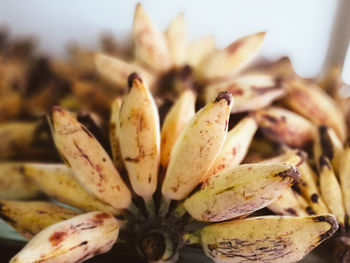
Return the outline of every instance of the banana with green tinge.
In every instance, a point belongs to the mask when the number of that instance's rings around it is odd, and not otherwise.
[[[205,101],[210,102],[216,95],[219,91],[229,91],[234,97],[235,101],[235,105],[232,109],[232,113],[251,111],[261,109],[272,104],[272,102],[286,95],[286,90],[284,86],[272,76],[270,74],[252,73],[248,73],[227,81],[216,83],[215,82],[205,88],[204,93]]]
[[[342,153],[341,152],[339,163],[338,171],[339,179],[342,191],[344,205],[347,215],[350,215],[350,146],[348,145],[347,145]]]
[[[83,214],[47,227],[37,235],[16,255],[11,259],[10,263],[35,263],[40,262],[45,263],[82,262],[98,254],[105,253],[110,250],[118,237],[119,229],[119,223],[112,215],[102,212],[92,212]]]
[[[274,263],[289,263],[299,261],[314,248],[326,239],[333,235],[338,228],[337,219],[332,215],[317,215],[319,216],[297,217],[286,217],[272,216],[258,217],[219,223],[207,226],[201,230],[201,241],[203,249],[206,255],[211,258],[217,263],[265,262]]]
[[[198,184],[202,178],[208,171],[214,162],[222,147],[226,138],[228,126],[228,122],[233,101],[231,94],[222,91],[213,102],[208,104],[196,113],[182,130],[173,148],[170,156],[170,160],[162,187],[162,194],[167,199],[180,200],[185,198]]]
[[[122,210],[113,207],[101,202],[89,195],[89,194],[78,182],[74,177],[73,171],[63,164],[50,164],[28,163],[23,165],[24,173],[36,183],[44,193],[61,202],[75,207],[84,211],[95,211],[97,210],[107,212],[116,215],[121,214]]]
[[[124,96],[120,110],[119,119],[119,132],[120,148],[130,181],[135,193],[144,198],[145,201],[150,200],[156,189],[158,177],[158,170],[160,159],[160,132],[158,110],[152,96],[140,77],[136,73],[129,75],[129,86],[130,90],[128,94]]]
[[[110,205],[115,208],[127,208],[131,202],[131,193],[121,178],[112,161],[106,152],[93,135],[67,111],[55,105],[52,110],[52,131],[54,140],[57,148],[63,157],[64,161],[72,168],[74,176],[83,188],[87,190],[92,195],[101,201]]]
[[[213,36],[204,36],[195,41],[188,44],[187,49],[187,54],[186,63],[192,67],[194,68],[198,67],[203,60],[215,50],[215,41]]]
[[[211,53],[200,65],[198,70],[200,78],[207,80],[215,80],[234,75],[240,72],[257,54],[263,42],[265,35],[264,31],[259,33],[253,34],[239,39],[234,42],[224,49],[222,50],[216,50]]]
[[[167,114],[163,123],[161,133],[161,163],[163,167],[167,166],[170,158],[170,154],[175,143],[182,129],[193,116],[195,113],[195,106],[196,96],[192,90],[186,90],[185,89],[172,107]]]
[[[70,218],[75,216],[79,214],[79,212],[51,203],[46,202],[34,201],[6,201],[2,200],[4,201],[0,201],[0,218],[1,218],[16,229],[19,233],[25,237],[25,238],[30,239],[38,233],[43,229],[51,225],[56,223]]]
[[[252,212],[267,206],[271,204],[281,196],[284,190],[291,186],[299,177],[299,173],[295,166],[277,163],[265,164],[261,163],[259,164],[244,164],[224,171],[213,176],[203,183],[200,189],[185,200],[184,207],[191,216],[197,220],[210,222],[226,220]]]
[[[41,192],[37,185],[29,178],[24,174],[23,166],[22,163],[9,162],[0,163],[0,199],[30,199],[40,196]]]

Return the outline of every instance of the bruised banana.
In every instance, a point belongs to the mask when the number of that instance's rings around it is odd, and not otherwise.
[[[57,106],[52,108],[52,131],[54,140],[57,148],[67,164],[72,168],[74,177],[80,184],[87,191],[93,196],[103,202],[110,205],[115,208],[127,208],[131,202],[131,193],[121,178],[112,161],[103,148],[92,134],[68,112]]]
[[[240,216],[267,206],[272,203],[281,196],[284,190],[292,185],[299,178],[299,173],[295,167],[290,165],[277,163],[265,164],[246,164],[231,168],[224,171],[213,176],[203,183],[200,189],[185,200],[184,207],[191,216],[197,220],[212,222],[225,220]]]
[[[246,155],[251,142],[255,133],[257,129],[257,125],[254,119],[250,117],[245,117],[232,129],[228,132],[227,137],[221,150],[215,161],[206,175],[202,180],[203,182],[209,177],[216,174],[221,171],[239,165],[242,161]]]
[[[198,72],[201,79],[206,80],[215,80],[234,75],[240,72],[256,55],[260,49],[263,42],[265,36],[265,32],[260,32],[255,34],[244,37],[237,40],[224,49],[222,50],[216,50],[211,53],[199,66]]]
[[[119,115],[119,131],[120,147],[124,162],[129,176],[130,182],[134,191],[146,201],[150,200],[156,189],[157,185],[158,170],[160,158],[160,132],[158,110],[152,96],[140,77],[135,72],[129,76],[128,84],[130,89],[128,94],[123,97]]]
[[[193,116],[195,113],[195,104],[196,96],[192,90],[184,90],[180,96],[172,107],[167,114],[164,121],[161,132],[161,164],[164,168],[168,165],[171,151],[182,129]]]
[[[78,212],[55,204],[46,202],[32,201],[6,201],[2,200],[0,203],[0,218],[1,218],[16,229],[19,233],[25,237],[25,238],[30,239],[38,233],[43,229],[51,225],[56,223],[70,218],[75,216],[79,214]]]
[[[10,263],[14,263],[57,262],[82,262],[98,254],[105,253],[110,250],[118,237],[119,229],[119,223],[113,216],[107,213],[99,212],[92,212],[83,214],[50,226],[46,228],[33,238],[29,242],[20,252],[11,259]]]
[[[311,122],[295,113],[282,108],[274,107],[270,107],[265,109],[260,110],[254,113],[254,118],[258,123],[265,136],[272,140],[277,142],[284,143],[292,147],[296,147],[300,148],[306,145],[311,144],[316,134],[316,128]]]
[[[345,208],[347,215],[350,215],[350,190],[349,192],[350,186],[350,146],[348,145],[347,145],[342,153],[340,157],[338,171],[340,183],[341,186],[344,203]]]
[[[23,165],[21,163],[5,162],[0,164],[0,199],[30,199],[40,196],[41,192],[37,185],[29,178],[25,174],[23,169]]]
[[[317,215],[319,216],[297,217],[265,216],[227,222],[218,223],[204,227],[201,232],[201,242],[205,254],[217,263],[261,262],[278,263],[289,263],[299,261],[314,248],[326,239],[333,235],[338,228],[337,219],[332,215]]]
[[[235,105],[232,109],[232,113],[236,113],[261,109],[272,104],[272,102],[286,95],[286,90],[279,80],[268,74],[254,73],[244,74],[236,78],[224,82],[214,83],[206,87],[204,93],[205,101],[208,102],[215,98],[216,94],[221,91],[229,91],[234,97],[235,101]]]
[[[39,186],[41,190],[49,196],[62,202],[82,210],[83,211],[95,211],[97,210],[107,212],[116,215],[120,214],[122,211],[99,201],[89,195],[87,191],[82,187],[74,177],[73,172],[71,169],[62,164],[50,164],[28,163],[23,165],[24,173],[30,178]]]
[[[228,122],[233,101],[231,94],[227,92],[221,92],[213,102],[208,104],[196,113],[182,130],[173,148],[170,156],[170,160],[162,187],[162,193],[165,198],[169,200],[182,200],[196,187],[202,178],[208,171],[219,153],[226,138]]]
[[[135,10],[133,26],[132,34],[134,43],[134,52],[136,60],[150,68],[158,72],[164,72],[170,68],[171,64],[170,56],[167,43],[165,38],[163,34],[155,27],[144,9],[140,3],[138,3]]]
[[[205,36],[193,42],[188,44],[187,49],[187,54],[186,63],[192,67],[197,68],[200,64],[208,55],[215,50],[215,44],[214,37],[212,36]]]

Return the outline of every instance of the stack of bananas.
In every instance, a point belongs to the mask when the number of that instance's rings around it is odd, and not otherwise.
[[[274,63],[252,63],[264,39],[264,32],[242,38],[222,50],[215,49],[212,37],[205,37],[188,45],[183,14],[176,17],[164,34],[157,30],[140,4],[136,6],[133,29],[134,53],[122,52],[112,38],[104,38],[102,52],[87,51],[78,47],[71,48],[71,62],[40,59],[27,48],[26,59],[7,48],[1,49],[3,62],[0,67],[0,93],[11,96],[16,103],[1,103],[0,118],[0,198],[0,216],[28,240],[27,245],[9,262],[82,262],[96,255],[109,251],[116,242],[126,243],[150,262],[176,262],[179,257],[179,249],[185,245],[201,246],[205,254],[216,262],[294,262],[300,260],[315,247],[338,231],[342,242],[336,254],[338,261],[347,262],[347,234],[350,209],[350,146],[343,146],[348,136],[347,130],[348,102],[338,92],[342,85],[336,70],[320,83],[296,76],[287,58]],[[279,216],[255,212],[266,207]],[[64,163],[59,163],[53,144]],[[50,109],[47,120],[40,117]]]

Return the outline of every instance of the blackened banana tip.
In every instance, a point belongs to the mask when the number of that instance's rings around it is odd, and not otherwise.
[[[319,157],[319,165],[321,168],[321,169],[325,166],[329,169],[331,169],[331,165],[328,158],[325,156],[323,155]]]
[[[133,73],[129,75],[128,80],[128,85],[129,89],[132,88],[134,80],[137,80],[142,83],[143,82],[141,78],[138,73],[134,72]]]
[[[219,102],[220,100],[225,99],[227,102],[227,104],[230,104],[232,100],[232,94],[230,92],[226,91],[221,91],[223,92],[219,92],[218,96],[216,97],[215,102]]]

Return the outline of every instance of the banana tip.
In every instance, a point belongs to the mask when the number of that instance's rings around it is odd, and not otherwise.
[[[291,178],[296,182],[298,182],[300,179],[300,175],[299,171],[295,166],[291,166],[290,169],[284,171],[277,174],[275,175],[283,178],[289,177]]]
[[[232,94],[230,92],[226,91],[221,91],[223,92],[219,92],[218,96],[216,97],[215,102],[219,102],[220,100],[225,99],[227,102],[227,104],[230,104],[232,100]]]
[[[339,226],[337,219],[332,215],[324,215],[319,216],[316,216],[313,220],[317,222],[326,222],[330,224],[331,226],[331,228],[327,231],[324,233],[320,235],[320,241],[322,241],[330,237],[338,230]]]
[[[131,88],[132,88],[134,81],[136,80],[142,83],[143,82],[139,74],[135,72],[131,74],[130,74],[128,78],[128,87]]]

